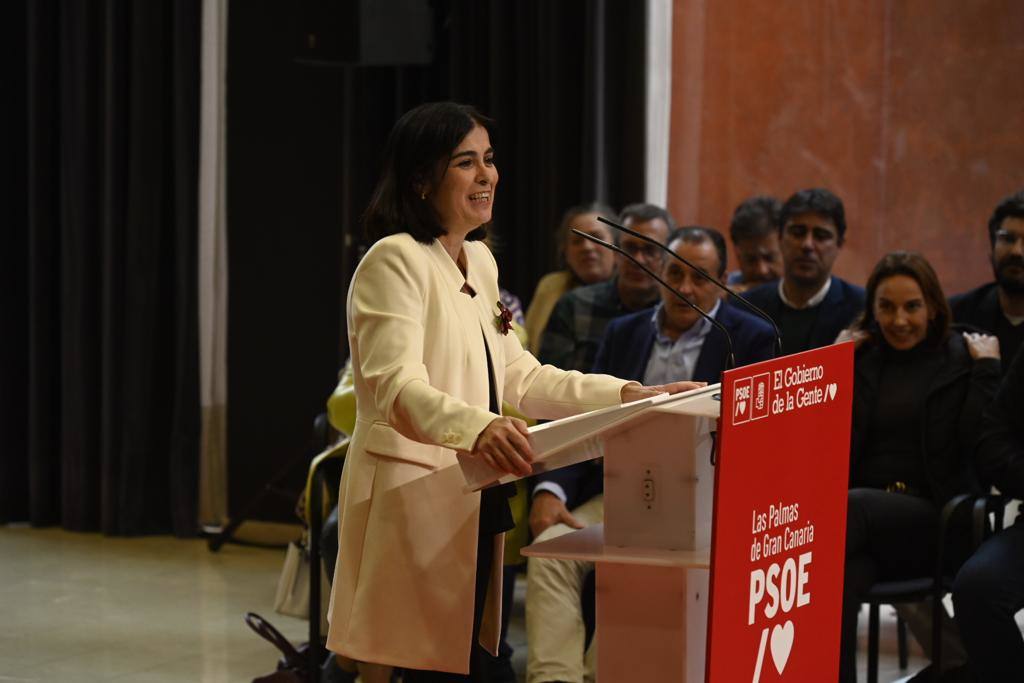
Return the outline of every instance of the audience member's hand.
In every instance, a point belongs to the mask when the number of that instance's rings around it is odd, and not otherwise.
[[[532,472],[531,463],[535,457],[530,443],[527,425],[523,420],[512,417],[500,417],[489,423],[478,437],[471,454],[480,458],[493,468],[502,472],[520,476],[529,476]]]
[[[699,382],[681,381],[662,385],[643,386],[633,381],[623,387],[620,394],[622,403],[626,403],[654,396],[663,393],[673,394],[688,391],[706,386],[707,382]]]
[[[540,535],[543,531],[557,523],[563,523],[575,529],[583,528],[583,524],[578,521],[569,511],[564,502],[556,495],[547,491],[541,491],[534,495],[531,506],[529,520],[530,528],[535,538]]]
[[[848,328],[842,330],[836,338],[835,343],[840,343],[848,341],[853,341],[855,349],[860,347],[870,336],[867,331],[856,329]]]
[[[973,359],[989,358],[1000,359],[1000,351],[997,337],[989,335],[977,333],[964,332],[963,336],[967,345],[968,351]]]

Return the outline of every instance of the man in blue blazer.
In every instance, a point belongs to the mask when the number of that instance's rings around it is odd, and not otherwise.
[[[786,201],[780,212],[779,234],[784,273],[780,280],[749,290],[744,296],[774,319],[781,332],[783,353],[790,354],[832,344],[840,332],[851,324],[864,309],[864,289],[831,275],[832,267],[844,243],[846,229],[844,208],[840,199],[827,189],[816,188],[797,192]]]
[[[617,318],[608,324],[592,370],[646,383],[682,380],[718,382],[726,366],[727,344],[722,332],[664,287],[659,305]],[[583,680],[588,672],[588,660],[584,652],[584,631],[580,593],[592,565],[586,562],[529,559],[526,625],[529,645],[528,682]],[[603,519],[603,468],[600,461],[592,461],[539,475],[529,522],[537,540],[545,540]],[[774,333],[766,322],[723,300],[717,287],[694,270],[673,259],[667,259],[661,274],[664,280],[722,325],[729,333],[738,367],[773,357]],[[693,226],[676,230],[667,241],[669,248],[720,281],[725,275],[726,249],[724,237],[713,229]]]

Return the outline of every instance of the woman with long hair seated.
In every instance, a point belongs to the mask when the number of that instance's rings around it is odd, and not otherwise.
[[[882,257],[867,281],[865,313],[849,335],[858,343],[855,366],[840,674],[840,681],[856,682],[855,657],[858,613],[866,592],[877,581],[898,580],[930,575],[934,570],[939,519],[942,506],[956,494],[972,489],[965,465],[980,435],[979,422],[984,408],[997,389],[1000,370],[998,342],[992,336],[951,331],[951,312],[933,268],[921,255],[897,251]]]
[[[613,276],[615,269],[614,253],[572,232],[573,228],[609,242],[615,241],[610,227],[598,221],[598,216],[614,221],[617,217],[610,208],[600,203],[590,203],[571,207],[564,213],[557,232],[559,256],[564,260],[566,268],[546,274],[538,283],[525,318],[528,348],[532,354],[537,354],[541,346],[541,339],[556,303],[563,294],[577,287],[605,281]]]

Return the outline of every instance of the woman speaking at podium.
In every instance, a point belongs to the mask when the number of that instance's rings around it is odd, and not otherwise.
[[[353,275],[346,306],[358,417],[341,482],[339,509],[339,554],[330,607],[329,649],[357,660],[406,668],[405,681],[482,680],[482,667],[499,642],[503,533],[513,525],[504,486],[468,494],[455,452],[465,452],[504,472],[527,475],[533,455],[524,422],[499,415],[502,400],[533,417],[553,419],[667,392],[674,393],[699,386],[688,382],[650,388],[604,375],[586,375],[540,365],[511,333],[499,296],[497,265],[482,240],[491,217],[498,177],[491,141],[492,123],[470,106],[447,102],[422,105],[406,113],[393,127],[386,145],[382,173],[363,219],[368,235],[376,240]]]

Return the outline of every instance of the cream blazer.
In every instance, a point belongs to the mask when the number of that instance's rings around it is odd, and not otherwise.
[[[352,279],[347,302],[348,328],[358,415],[342,477],[339,504],[339,554],[329,611],[328,648],[354,659],[409,668],[468,673],[473,614],[480,494],[467,492],[454,450],[471,450],[480,432],[497,416],[489,412],[486,345],[494,364],[496,390],[504,401],[531,417],[552,419],[619,403],[624,381],[604,375],[585,375],[542,365],[522,347],[514,334],[502,335],[495,324],[499,296],[496,263],[483,242],[465,242],[467,273],[465,278],[438,240],[427,246],[402,233],[378,241],[363,258]],[[494,653],[499,639],[503,533],[494,538],[492,571],[479,642]],[[472,297],[459,291],[467,284],[477,293]]]

